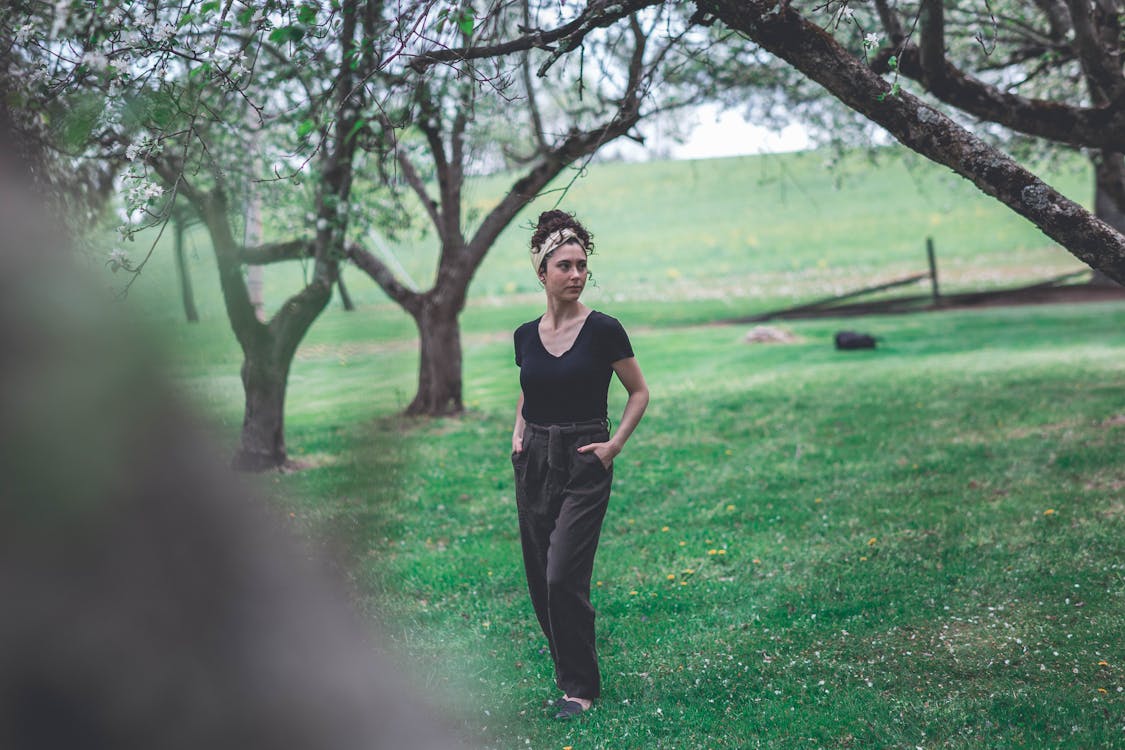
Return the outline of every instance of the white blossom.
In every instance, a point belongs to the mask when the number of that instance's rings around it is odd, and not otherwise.
[[[879,46],[881,39],[880,35],[870,32],[865,35],[863,43],[865,49],[869,50],[877,48]]]
[[[33,24],[29,22],[20,27],[17,31],[15,38],[16,45],[22,45],[26,43],[33,29]]]
[[[129,161],[134,161],[138,154],[138,152],[141,147],[139,143],[135,142],[130,144],[127,148],[125,153],[126,157]]]
[[[105,70],[108,64],[108,60],[104,54],[100,52],[91,50],[86,52],[81,60],[82,64],[86,65],[96,70]]]
[[[109,254],[107,264],[111,271],[115,273],[122,268],[129,269],[129,257],[127,252],[120,248],[114,248]]]
[[[165,22],[158,28],[154,29],[153,34],[154,40],[158,42],[166,41],[174,36],[176,32],[175,28],[169,23]]]
[[[127,200],[131,206],[139,206],[147,203],[153,199],[162,195],[164,191],[163,187],[142,180],[130,189],[127,196]]]

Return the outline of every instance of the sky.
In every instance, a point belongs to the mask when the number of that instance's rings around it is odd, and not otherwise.
[[[753,154],[787,152],[810,148],[810,142],[803,128],[798,125],[791,125],[779,131],[759,126],[746,121],[741,112],[733,111],[719,111],[713,107],[699,107],[693,115],[697,123],[686,143],[669,146],[670,157],[676,159],[694,159]]]
[[[807,134],[801,126],[795,125],[779,130],[759,126],[747,121],[741,112],[721,109],[708,103],[691,110],[684,110],[677,114],[677,127],[691,132],[681,144],[661,130],[659,123],[647,122],[641,129],[647,141],[643,147],[627,139],[619,139],[606,147],[605,154],[612,158],[623,158],[630,161],[642,161],[655,158],[685,160],[795,151],[812,148]]]

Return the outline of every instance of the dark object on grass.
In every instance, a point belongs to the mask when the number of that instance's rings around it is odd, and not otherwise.
[[[876,346],[876,338],[867,334],[851,331],[840,331],[835,334],[835,345],[838,350],[869,349],[874,349]]]

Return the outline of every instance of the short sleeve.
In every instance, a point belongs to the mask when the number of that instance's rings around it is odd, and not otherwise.
[[[635,356],[627,333],[618,320],[609,316],[605,316],[602,328],[601,344],[602,352],[606,362],[611,363]]]
[[[522,327],[517,328],[513,335],[514,351],[514,356],[516,367],[522,367],[522,356],[521,335]]]

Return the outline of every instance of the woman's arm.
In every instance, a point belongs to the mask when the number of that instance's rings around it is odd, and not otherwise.
[[[603,464],[608,468],[612,461],[621,451],[646,410],[649,400],[649,391],[638,362],[634,356],[616,361],[612,364],[613,370],[628,393],[628,397],[622,417],[612,438],[606,443],[594,443],[578,448],[579,452],[594,451]]]
[[[524,395],[521,388],[517,404],[515,422],[512,437],[512,452],[517,453],[522,452],[522,439],[525,427],[525,421],[522,415],[522,410],[524,403]]]

